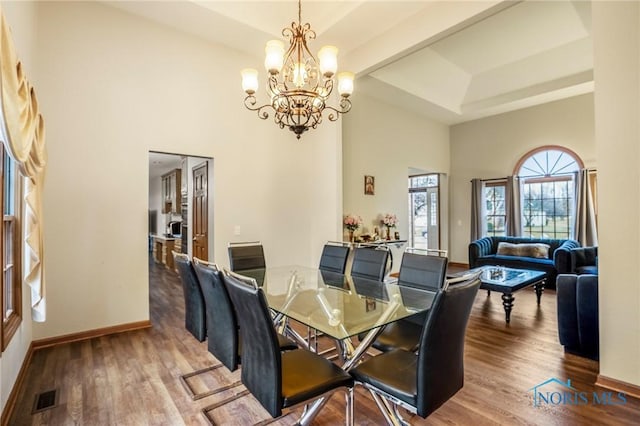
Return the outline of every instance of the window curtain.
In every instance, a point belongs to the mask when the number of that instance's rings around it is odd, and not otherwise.
[[[46,162],[44,123],[39,108],[35,93],[23,72],[22,65],[17,57],[10,31],[3,13],[0,8],[0,77],[1,89],[0,136],[8,153],[16,162],[25,182],[23,197],[24,202],[22,220],[22,229],[24,233],[23,262],[23,283],[31,287],[31,300],[32,320],[42,323],[46,318],[46,310],[44,276],[42,225],[42,195]]]
[[[506,224],[506,236],[521,236],[521,213],[520,182],[518,176],[510,176],[506,178],[505,189],[505,212],[506,216],[505,220]]]
[[[470,241],[474,241],[481,238],[484,234],[484,208],[483,204],[484,192],[484,184],[481,179],[471,179],[472,192],[471,193],[471,210],[470,237]]]
[[[574,238],[580,242],[584,246],[598,246],[598,241],[594,194],[596,188],[592,188],[592,181],[589,175],[597,172],[593,170],[582,169],[577,172],[575,177],[576,203],[576,211],[574,227]]]

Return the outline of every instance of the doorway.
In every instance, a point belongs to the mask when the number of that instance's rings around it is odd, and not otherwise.
[[[410,246],[415,248],[440,250],[440,199],[439,195],[440,181],[440,176],[437,174],[422,174],[418,175],[409,176],[409,204]]]
[[[209,193],[212,180],[213,162],[212,158],[160,152],[149,152],[149,256],[151,261],[170,270],[174,269],[171,251],[186,254],[190,257],[196,256],[206,260],[213,254],[212,239],[213,210],[209,203],[212,198]],[[197,232],[194,220],[196,211],[198,212]],[[195,169],[200,170],[198,175],[193,174]],[[199,244],[194,244],[197,236]]]

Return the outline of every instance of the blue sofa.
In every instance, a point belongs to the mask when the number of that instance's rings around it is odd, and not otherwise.
[[[566,352],[596,360],[599,358],[599,333],[598,310],[598,276],[586,274],[581,275],[571,274],[560,274],[557,278],[557,305],[558,331],[560,343],[564,346]]]
[[[555,288],[558,271],[566,271],[571,269],[571,259],[570,250],[581,246],[579,242],[571,239],[541,239],[518,237],[509,237],[493,236],[479,239],[469,244],[469,267],[473,268],[485,265],[544,271],[547,277],[546,287]],[[498,255],[497,251],[499,242],[505,242],[513,244],[532,243],[543,243],[549,245],[549,258],[539,258],[515,256]]]

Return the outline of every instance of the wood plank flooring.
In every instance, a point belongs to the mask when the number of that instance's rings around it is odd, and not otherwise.
[[[196,401],[190,400],[178,379],[179,375],[218,363],[206,350],[206,342],[198,343],[184,328],[184,307],[181,285],[176,273],[150,262],[150,314],[153,328],[97,338],[35,351],[10,424],[19,425],[207,425],[200,411],[204,407],[238,392],[242,387]],[[476,298],[466,336],[464,389],[427,419],[406,415],[414,425],[459,425],[579,425],[586,424],[627,425],[640,423],[640,401],[629,398],[626,405],[566,405],[534,407],[530,388],[552,377],[570,382],[580,392],[602,391],[594,386],[598,368],[597,362],[564,353],[557,337],[555,292],[545,290],[540,307],[536,306],[535,294],[530,288],[517,292],[510,325],[505,324],[500,294],[481,291]],[[254,423],[270,417],[251,396],[247,396],[216,411],[213,415],[218,424],[241,425]],[[385,423],[370,396],[359,388],[356,393],[355,417],[357,425],[377,425]],[[344,418],[344,399],[339,392],[333,396],[314,424],[333,425],[342,423]],[[239,371],[232,373],[222,368],[200,378],[189,379],[196,389],[239,381]],[[31,415],[35,394],[55,388],[60,392],[57,407]],[[289,425],[294,423],[296,416],[288,416],[276,424]]]

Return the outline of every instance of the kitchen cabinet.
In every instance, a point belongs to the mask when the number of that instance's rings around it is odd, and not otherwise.
[[[175,244],[176,239],[174,238],[155,235],[153,237],[154,242],[153,249],[153,256],[156,262],[166,265],[169,268],[173,270],[175,267],[173,259],[172,250],[179,254],[181,251],[180,244]]]
[[[162,213],[173,213],[180,214],[182,210],[181,201],[181,169],[175,169],[162,176],[162,188],[163,206]]]

